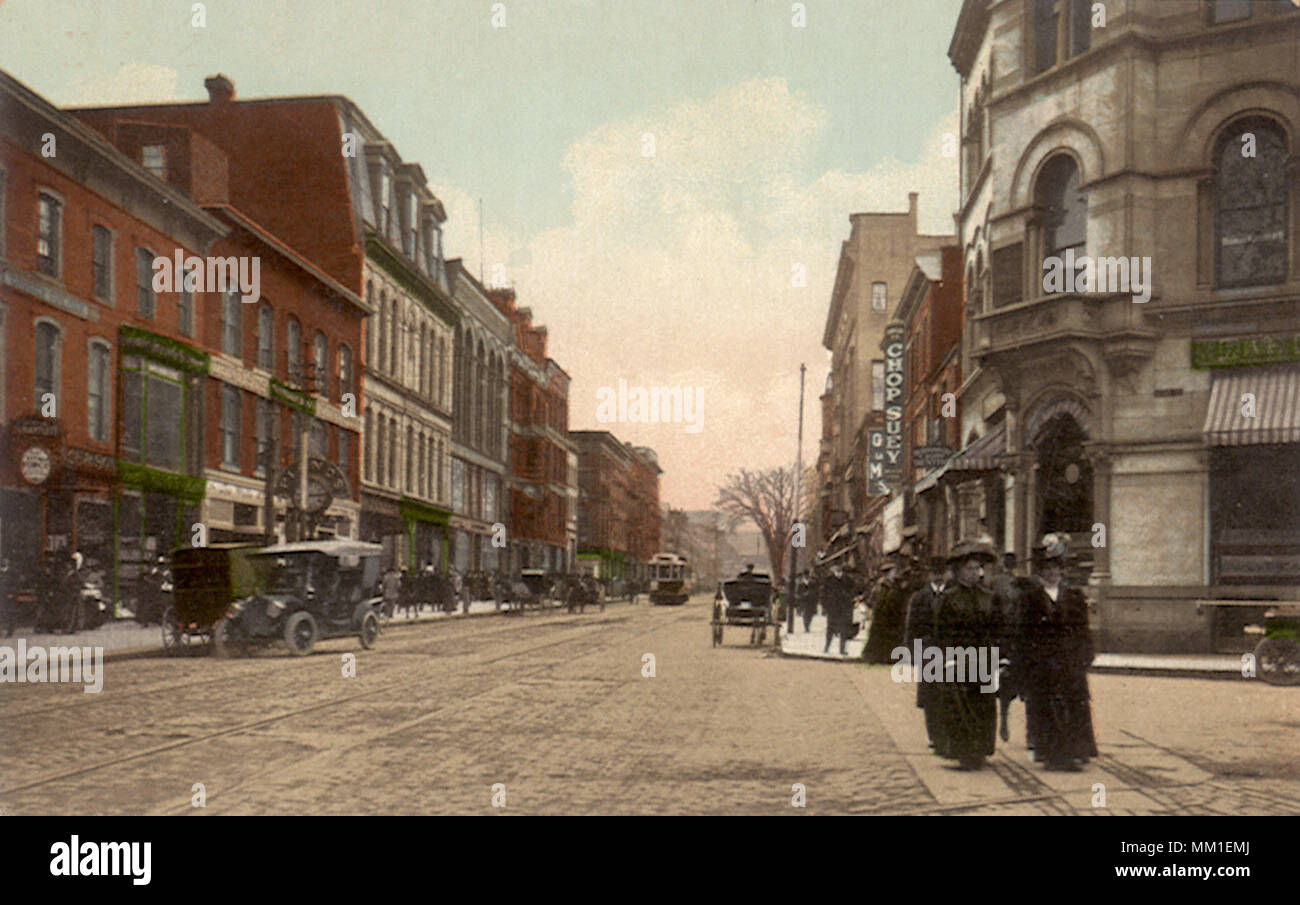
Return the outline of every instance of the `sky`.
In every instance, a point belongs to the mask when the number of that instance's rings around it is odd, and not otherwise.
[[[803,464],[815,462],[820,425],[818,401],[830,361],[821,339],[839,254],[853,211],[906,211],[908,191],[918,191],[921,231],[950,233],[957,194],[957,160],[943,155],[943,135],[957,133],[958,78],[946,55],[960,0],[811,0],[802,4],[764,0],[456,0],[215,0],[202,4],[172,0],[0,0],[0,66],[57,105],[79,105],[207,99],[202,80],[219,71],[232,78],[239,98],[340,93],[355,101],[405,160],[419,162],[447,210],[445,249],[491,282],[503,279],[549,331],[550,354],[571,376],[570,429],[609,430],[621,439],[656,449],[662,470],[661,499],[680,509],[709,509],[727,472],[792,464],[796,454],[800,363],[807,364]],[[688,390],[693,406],[675,423],[633,422],[637,387]],[[617,396],[621,380],[630,404],[623,419],[599,401]]]

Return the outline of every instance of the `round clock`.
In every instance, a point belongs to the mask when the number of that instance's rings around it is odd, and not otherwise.
[[[22,476],[29,484],[40,485],[48,479],[52,468],[52,462],[49,452],[42,447],[34,446],[25,450],[21,458],[20,468]]]

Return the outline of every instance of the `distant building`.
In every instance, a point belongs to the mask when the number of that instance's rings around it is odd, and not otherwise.
[[[570,535],[572,496],[569,481],[572,446],[568,438],[568,408],[569,376],[547,353],[547,328],[533,325],[531,309],[517,307],[515,292],[512,288],[488,288],[487,295],[495,307],[512,322],[515,342],[510,350],[509,383],[510,430],[508,487],[510,568],[541,568],[554,571],[567,571],[573,565],[574,543]]]
[[[579,558],[600,561],[601,576],[643,578],[645,565],[654,554],[661,551],[661,514],[659,508],[659,466],[652,450],[624,443],[607,431],[574,431],[569,434],[578,457],[578,523],[577,554]]]

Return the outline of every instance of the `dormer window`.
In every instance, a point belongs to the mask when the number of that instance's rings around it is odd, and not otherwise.
[[[147,145],[142,148],[142,165],[150,172],[161,179],[166,180],[167,176],[165,147],[159,145]]]
[[[391,177],[385,166],[381,171],[380,180],[380,196],[379,200],[380,210],[380,220],[379,225],[381,232],[387,235],[390,222],[391,188]]]
[[[403,250],[407,257],[413,259],[417,258],[417,238],[419,222],[418,213],[418,199],[414,190],[408,190],[406,198],[407,204],[406,228],[403,234]]]
[[[1032,28],[1033,46],[1033,71],[1036,75],[1087,51],[1090,45],[1092,6],[1091,0],[1030,0],[1033,4],[1033,24]]]

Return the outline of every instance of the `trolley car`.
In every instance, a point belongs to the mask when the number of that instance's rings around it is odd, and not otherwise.
[[[690,567],[686,558],[676,553],[658,553],[653,556],[648,564],[648,576],[650,583],[650,599],[652,604],[685,604],[689,598]]]

